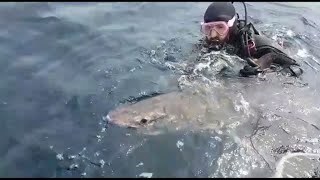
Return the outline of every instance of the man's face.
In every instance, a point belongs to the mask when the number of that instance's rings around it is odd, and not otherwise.
[[[227,31],[226,33],[221,35],[216,32],[215,30],[211,30],[211,32],[210,33],[206,35],[207,40],[213,43],[220,44],[224,43],[227,39],[228,33]]]
[[[220,44],[224,43],[227,39],[229,31],[229,28],[226,22],[220,21],[218,21],[216,22],[202,23],[201,26],[201,30],[205,35],[207,40],[212,43],[216,44]]]

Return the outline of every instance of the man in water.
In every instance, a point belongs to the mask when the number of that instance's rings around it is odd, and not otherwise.
[[[205,37],[202,41],[204,46],[206,47],[208,51],[226,49],[227,52],[231,54],[235,54],[244,59],[249,63],[244,68],[240,70],[240,75],[244,76],[255,75],[261,72],[265,72],[267,70],[276,71],[280,69],[286,73],[297,77],[303,73],[303,72],[295,60],[291,58],[285,53],[283,51],[282,47],[258,32],[251,23],[247,24],[247,20],[240,20],[238,15],[235,10],[232,2],[214,2],[209,5],[204,15],[204,22],[201,23],[201,30]]]

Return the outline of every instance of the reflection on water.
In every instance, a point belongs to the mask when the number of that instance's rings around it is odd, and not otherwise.
[[[318,27],[319,22],[316,18],[316,11],[308,11],[317,7],[313,2],[312,6],[306,5],[283,6],[278,3],[248,3],[249,17],[257,20],[259,29],[264,28],[273,37],[285,39],[291,53],[302,65],[305,70],[301,82],[270,75],[265,82],[258,79],[219,78],[221,85],[232,92],[230,97],[241,94],[251,108],[261,111],[261,119],[258,124],[256,118],[240,127],[237,132],[180,132],[151,136],[138,134],[133,130],[107,125],[103,117],[113,108],[127,99],[157,92],[165,93],[178,90],[177,80],[184,72],[184,64],[192,63],[198,52],[193,52],[193,46],[200,37],[199,23],[209,2],[171,3],[37,3],[1,3],[0,8],[0,65],[0,95],[1,139],[0,153],[2,160],[0,164],[0,177],[137,177],[142,174],[155,177],[271,177],[276,159],[281,156],[264,150],[278,145],[289,144],[314,135],[318,126],[317,115],[320,106],[317,102],[319,82],[314,68],[319,69],[317,52],[319,48]],[[260,136],[251,137],[251,142],[256,143],[254,149],[248,137],[256,127],[270,127],[254,132]],[[235,3],[240,15],[244,11],[241,3]],[[293,32],[293,36],[286,35],[289,29]],[[293,121],[296,126],[287,126]],[[308,87],[302,86],[303,83],[308,83]],[[305,142],[311,148],[317,148]],[[296,128],[303,127],[303,131]],[[213,75],[207,72],[207,76]]]

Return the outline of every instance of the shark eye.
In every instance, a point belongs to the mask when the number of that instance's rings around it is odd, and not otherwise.
[[[140,123],[144,124],[148,122],[148,120],[144,118],[140,120]]]

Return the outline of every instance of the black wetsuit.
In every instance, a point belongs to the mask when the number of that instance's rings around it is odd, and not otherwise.
[[[257,74],[264,71],[252,60],[257,59],[263,61],[270,61],[271,64],[275,66],[272,67],[277,67],[275,71],[280,71],[297,77],[301,75],[303,72],[298,63],[293,59],[288,56],[284,51],[281,46],[257,31],[253,26],[249,26],[249,28],[245,28],[242,21],[237,21],[237,23],[232,29],[230,38],[228,42],[222,45],[226,50],[229,54],[235,54],[244,59],[248,60],[248,65],[243,68],[240,72],[240,76],[258,75]],[[209,41],[205,40],[203,44],[208,48],[208,52],[217,48],[211,45]],[[244,42],[250,43],[250,41],[254,42],[255,46],[251,47]],[[247,39],[245,36],[245,31],[247,34]]]

